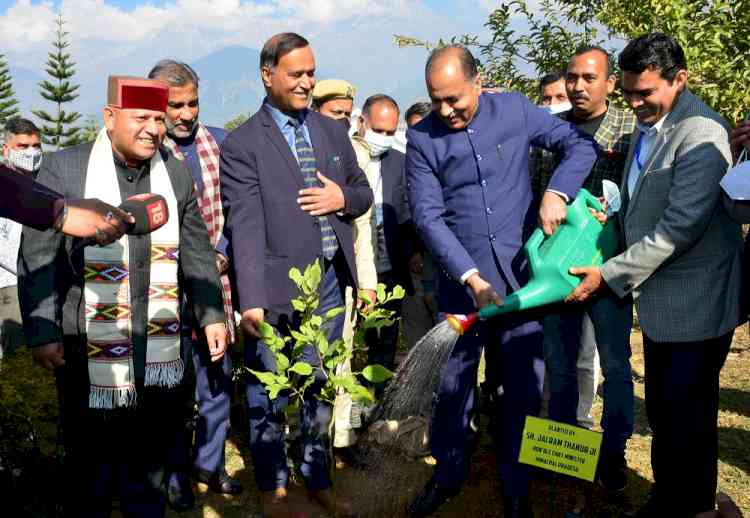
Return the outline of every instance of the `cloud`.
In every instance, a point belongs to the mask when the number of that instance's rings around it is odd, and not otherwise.
[[[70,46],[67,50],[77,64],[73,82],[81,85],[81,96],[70,107],[87,113],[97,112],[103,95],[107,74],[144,75],[157,60],[166,57],[192,62],[230,45],[237,45],[258,49],[273,34],[284,31],[300,32],[311,41],[321,74],[346,78],[358,85],[363,96],[380,91],[397,94],[403,91],[404,102],[412,100],[415,89],[423,89],[422,69],[426,55],[424,49],[398,49],[391,42],[392,34],[405,34],[431,41],[459,34],[480,32],[485,19],[474,0],[460,0],[471,4],[458,9],[455,3],[441,0],[156,0],[140,0],[123,9],[111,0],[15,0],[11,7],[0,13],[0,32],[3,36],[2,49],[12,67],[28,69],[42,75],[53,38],[58,8],[63,13]],[[25,110],[43,103],[36,93],[36,86],[32,84],[18,93]],[[257,67],[256,63],[230,63],[235,67]]]

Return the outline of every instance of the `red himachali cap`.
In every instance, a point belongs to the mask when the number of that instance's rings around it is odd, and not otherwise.
[[[124,109],[139,109],[166,112],[169,90],[168,85],[162,81],[126,76],[110,76],[108,81],[107,104]]]

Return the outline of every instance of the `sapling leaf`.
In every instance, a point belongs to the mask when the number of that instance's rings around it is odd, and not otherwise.
[[[361,373],[363,377],[367,380],[372,383],[381,383],[393,377],[393,373],[388,369],[381,365],[377,364],[372,364],[374,365],[369,365],[364,368]]]
[[[312,374],[313,370],[312,366],[308,363],[304,362],[297,362],[289,368],[287,372],[292,372],[304,376],[308,376]]]

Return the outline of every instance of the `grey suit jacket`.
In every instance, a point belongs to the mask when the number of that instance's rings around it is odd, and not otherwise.
[[[54,342],[75,343],[82,335],[84,314],[82,292],[84,281],[82,251],[73,252],[77,239],[66,237],[52,230],[40,231],[25,226],[18,260],[19,292],[25,332],[31,347]],[[224,321],[223,305],[219,290],[220,282],[215,263],[215,255],[197,205],[192,178],[185,165],[168,153],[161,152],[177,201],[179,214],[170,214],[170,218],[180,218],[179,266],[180,270],[180,290],[190,298],[197,320],[201,326]],[[145,354],[149,269],[150,240],[148,236],[138,237],[130,236],[129,241],[132,262],[130,279],[134,332],[134,352],[136,363],[136,376],[141,376]],[[84,144],[47,155],[38,177],[39,182],[69,198],[83,198],[87,166],[93,144]],[[131,191],[149,192],[150,188],[149,174],[145,173],[140,179],[117,178],[123,198],[136,193]],[[66,344],[66,360],[72,355],[85,357],[85,350],[69,351]]]
[[[624,204],[617,215],[626,251],[604,263],[602,270],[603,279],[621,298],[632,292],[642,328],[649,338],[658,342],[683,342],[704,340],[720,336],[734,329],[740,320],[741,258],[742,242],[740,226],[730,219],[721,201],[720,181],[731,163],[728,124],[689,90],[685,90],[660,130],[635,187],[632,199],[628,196],[627,181],[639,132],[634,133],[621,186]]]

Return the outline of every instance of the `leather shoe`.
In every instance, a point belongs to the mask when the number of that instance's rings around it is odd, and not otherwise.
[[[263,491],[261,495],[262,511],[262,516],[265,518],[292,518],[293,516],[289,507],[286,488],[278,488],[273,491]]]
[[[623,457],[613,457],[600,459],[599,465],[596,476],[600,484],[609,492],[621,492],[625,490],[627,483],[627,465],[623,453]]]
[[[212,474],[208,473],[203,470],[196,470],[196,480],[208,485],[210,489],[216,493],[236,495],[242,493],[243,487],[239,481],[229,476],[225,469],[222,468],[219,472]]]
[[[528,497],[516,497],[504,496],[504,518],[534,518],[531,509]]]
[[[428,482],[420,493],[415,497],[407,508],[407,512],[409,516],[417,518],[426,517],[434,513],[440,506],[451,498],[459,493],[460,487],[452,488],[444,488],[439,486],[433,477]]]
[[[166,488],[167,498],[170,508],[179,513],[191,510],[195,507],[195,497],[190,483],[187,477],[180,473],[172,473],[168,479]]]
[[[356,516],[353,511],[351,502],[339,495],[334,498],[333,490],[329,489],[322,490],[309,492],[310,499],[316,501],[326,509],[330,513],[337,517],[352,517]]]

